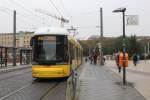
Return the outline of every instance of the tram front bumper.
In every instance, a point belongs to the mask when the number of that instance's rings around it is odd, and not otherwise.
[[[63,68],[32,68],[32,76],[36,78],[53,78],[66,77],[67,75],[64,70]]]

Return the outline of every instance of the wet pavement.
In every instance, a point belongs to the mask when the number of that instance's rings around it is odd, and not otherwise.
[[[140,93],[147,99],[145,100],[150,100],[150,86],[149,88],[150,80],[150,60],[146,60],[148,61],[139,61],[141,62],[136,65],[138,66],[134,66],[131,60],[129,63],[129,67],[125,68],[127,69],[126,77],[128,82],[130,82],[134,83],[134,86],[139,92]],[[107,61],[107,67],[108,67],[117,74],[121,77],[122,77],[122,73],[118,74],[118,69],[117,71],[116,65],[114,61]]]
[[[134,84],[132,83],[129,84],[125,86],[122,84],[122,80],[121,77],[107,67],[105,66],[96,65],[92,65],[88,63],[86,63],[83,69],[79,78],[80,80],[80,93],[78,97],[78,100],[145,100],[145,98],[134,88]]]

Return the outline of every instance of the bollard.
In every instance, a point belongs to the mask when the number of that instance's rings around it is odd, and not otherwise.
[[[76,84],[78,75],[76,71],[74,69],[72,72],[72,80],[73,92],[73,98],[75,98],[76,94]]]

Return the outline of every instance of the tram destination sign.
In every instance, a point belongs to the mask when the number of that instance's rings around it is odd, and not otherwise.
[[[44,41],[42,40],[47,41],[55,41],[56,40],[56,36],[38,36],[38,40],[40,41]]]

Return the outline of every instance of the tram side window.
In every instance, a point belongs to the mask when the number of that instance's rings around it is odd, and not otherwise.
[[[80,56],[79,49],[78,47],[78,60],[80,60]]]
[[[79,58],[81,62],[81,51],[79,51]]]
[[[82,51],[80,51],[80,60],[82,60]]]
[[[79,64],[81,64],[81,50],[82,49],[78,48],[78,52]]]
[[[77,55],[76,53],[77,57],[77,64],[79,59],[78,48],[76,48],[76,49],[76,51]]]
[[[74,58],[74,51],[73,44],[71,43],[69,43],[69,47],[70,57],[70,63],[72,63],[72,61]]]
[[[82,62],[82,51],[80,51],[80,59]]]
[[[68,45],[65,44],[64,47],[64,61],[67,62],[68,62]]]

